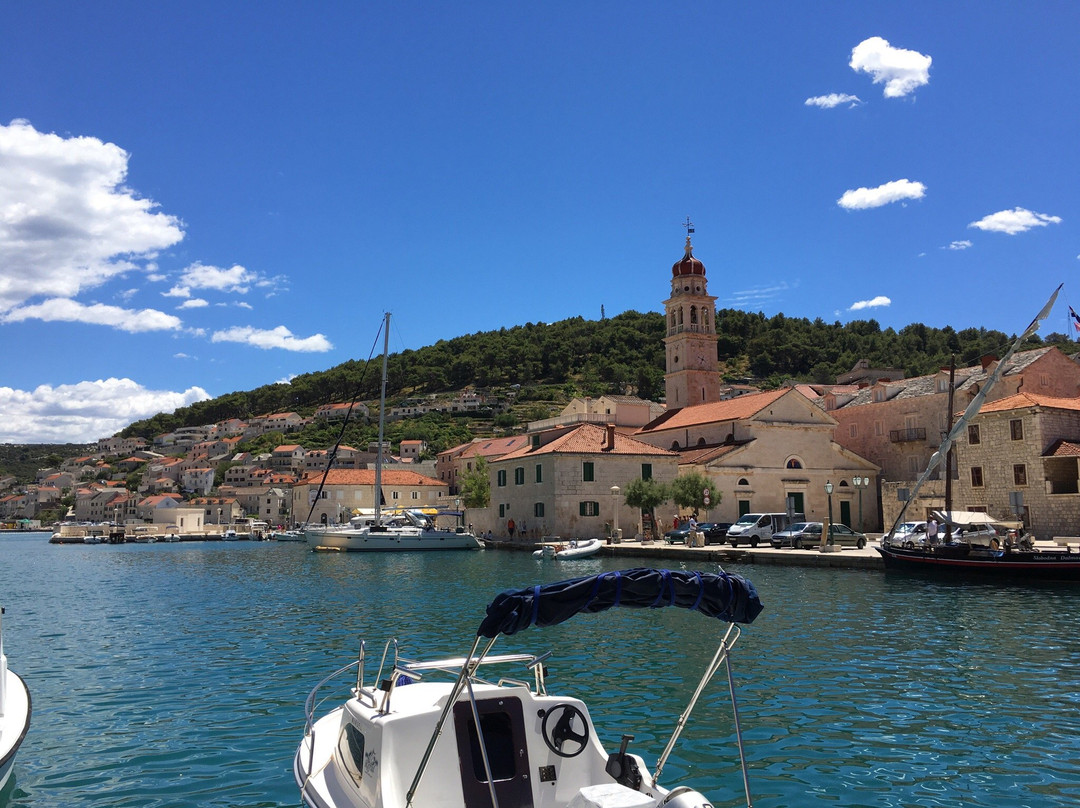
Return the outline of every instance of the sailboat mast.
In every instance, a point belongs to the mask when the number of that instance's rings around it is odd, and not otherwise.
[[[382,496],[381,481],[385,419],[385,415],[388,357],[390,312],[386,312],[384,323],[384,347],[382,361],[378,438],[375,472],[374,506],[375,510],[375,526],[381,525],[381,500]]]
[[[951,443],[947,452],[945,466],[945,485],[944,500],[945,510],[948,515],[952,510],[952,471],[954,455],[954,449]],[[947,401],[947,428],[946,435],[951,434],[953,428],[954,410],[955,368],[955,354],[950,357],[950,366],[949,385]],[[951,539],[951,526],[947,521],[944,530],[946,544]]]

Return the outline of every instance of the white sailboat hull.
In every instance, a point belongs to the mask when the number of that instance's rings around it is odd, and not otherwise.
[[[381,531],[373,531],[365,528],[355,529],[310,529],[304,532],[308,543],[321,550],[333,550],[347,552],[445,550],[460,549],[464,550],[479,549],[483,546],[476,537],[469,533],[444,530],[423,530],[416,528],[391,528]]]

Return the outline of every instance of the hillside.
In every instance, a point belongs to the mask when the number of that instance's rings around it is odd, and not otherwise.
[[[387,394],[392,402],[411,396],[444,393],[469,388],[513,392],[514,405],[509,416],[477,421],[451,416],[432,416],[391,425],[391,441],[404,437],[425,439],[437,449],[474,434],[490,434],[495,427],[511,428],[517,423],[548,416],[574,396],[629,393],[659,401],[663,397],[665,323],[662,313],[629,311],[616,316],[593,321],[578,317],[550,324],[538,323],[467,335],[389,356]],[[959,367],[976,363],[983,354],[1002,354],[1012,337],[999,331],[971,328],[958,331],[913,324],[900,330],[882,329],[875,320],[859,320],[844,324],[727,309],[717,313],[718,353],[726,382],[750,381],[768,389],[790,380],[830,383],[864,357],[875,367],[901,367],[907,376],[929,374],[955,357]],[[300,375],[287,384],[270,384],[245,392],[235,392],[130,425],[120,434],[147,438],[176,428],[284,411],[308,415],[325,402],[378,399],[379,361],[352,360],[324,371]],[[1025,348],[1051,343],[1072,354],[1079,347],[1060,333],[1031,338]],[[367,424],[357,423],[345,439],[360,444],[373,434]],[[314,445],[337,436],[324,426],[305,436]]]

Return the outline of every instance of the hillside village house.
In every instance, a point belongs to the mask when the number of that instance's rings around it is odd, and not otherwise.
[[[582,424],[533,434],[526,446],[491,460],[489,467],[491,502],[489,508],[469,510],[469,519],[480,532],[490,530],[496,536],[509,536],[509,521],[515,522],[514,537],[536,539],[547,536],[580,537],[610,536],[616,523],[626,536],[642,535],[643,527],[640,513],[626,505],[621,489],[635,479],[654,479],[667,484],[677,475],[677,454],[619,433],[613,425]]]
[[[375,505],[375,471],[371,469],[332,469],[325,473],[315,473],[305,476],[293,486],[291,511],[295,523],[311,523],[346,524],[355,511],[373,512]],[[448,492],[447,486],[442,482],[409,470],[384,467],[381,472],[382,502],[379,506],[388,512],[397,509],[434,509]]]
[[[187,507],[201,509],[203,514],[203,524],[212,525],[234,524],[245,516],[244,509],[235,497],[201,497],[193,499],[186,503]]]
[[[528,432],[539,432],[558,427],[581,423],[591,423],[603,426],[613,424],[619,427],[641,427],[663,414],[665,408],[660,404],[633,396],[617,395],[605,395],[597,398],[577,397],[571,400],[563,409],[558,416],[530,423],[528,427]]]
[[[480,457],[489,463],[493,460],[527,445],[530,439],[524,434],[499,438],[479,438],[440,453],[436,459],[436,473],[438,480],[448,487],[448,493],[452,495],[459,493],[460,476],[475,469]]]
[[[680,471],[698,470],[712,482],[713,505],[708,514],[710,521],[734,522],[745,513],[786,512],[804,513],[810,521],[824,521],[829,513],[825,483],[833,483],[834,519],[857,529],[877,528],[877,466],[837,444],[832,437],[836,421],[792,387],[674,410],[634,433],[637,439],[678,452]],[[871,481],[866,487],[857,487],[851,484],[855,477]]]

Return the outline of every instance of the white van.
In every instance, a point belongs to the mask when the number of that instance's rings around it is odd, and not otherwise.
[[[773,533],[787,529],[792,523],[805,521],[805,516],[802,512],[789,515],[785,513],[749,513],[742,516],[728,529],[727,539],[731,546],[736,547],[741,543],[748,544],[752,547],[757,547],[760,542],[769,543]]]

